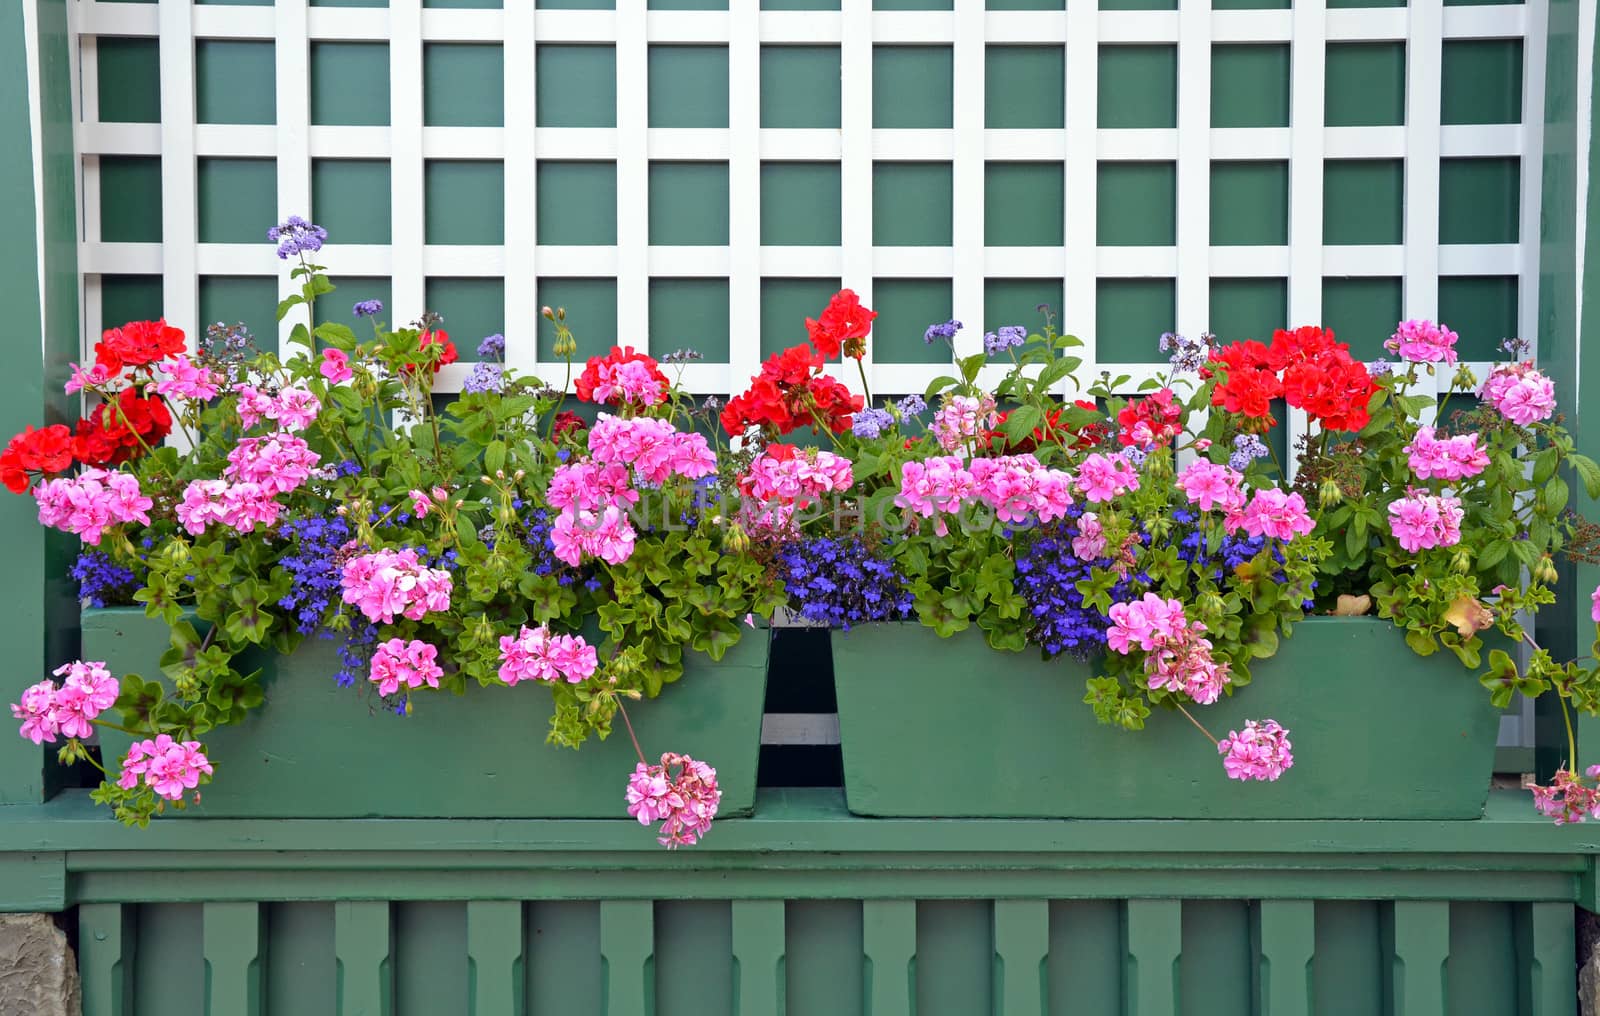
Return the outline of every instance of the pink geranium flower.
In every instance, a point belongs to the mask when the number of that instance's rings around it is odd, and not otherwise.
[[[1459,336],[1445,326],[1428,320],[1413,319],[1400,322],[1395,333],[1384,344],[1392,352],[1396,352],[1406,361],[1428,363],[1435,362],[1454,363],[1458,360],[1455,345]]]
[[[1488,454],[1478,445],[1479,435],[1475,433],[1459,435],[1442,439],[1437,438],[1433,427],[1424,426],[1418,428],[1417,436],[1404,449],[1408,456],[1408,465],[1419,479],[1436,478],[1454,482],[1474,476],[1482,472],[1491,463]]]
[[[353,372],[349,366],[349,357],[342,349],[328,348],[322,351],[322,362],[319,366],[319,370],[323,377],[327,379],[330,384],[337,385],[353,377]]]
[[[1096,452],[1088,455],[1078,467],[1075,481],[1078,489],[1089,502],[1103,503],[1139,488],[1139,478],[1133,464],[1121,455],[1108,455]]]
[[[1265,536],[1286,541],[1315,530],[1315,523],[1308,513],[1302,494],[1287,493],[1277,488],[1264,488],[1255,492],[1250,501],[1239,515],[1237,527],[1231,519],[1228,524],[1230,529],[1241,528],[1252,537]]]
[[[721,796],[715,769],[686,755],[662,754],[660,764],[652,766],[639,762],[629,779],[626,794],[628,814],[644,825],[661,821],[658,842],[672,850],[680,845],[693,845],[708,832],[720,804]]]
[[[1464,511],[1458,498],[1410,490],[1406,496],[1389,504],[1390,528],[1402,548],[1413,553],[1425,549],[1452,546],[1460,542]]]
[[[414,638],[408,641],[394,638],[378,645],[373,654],[370,665],[369,679],[376,684],[381,695],[392,695],[402,688],[412,690],[425,686],[437,688],[444,671],[437,665],[437,647]]]
[[[1243,475],[1229,466],[1202,460],[1198,460],[1179,473],[1177,483],[1189,501],[1204,511],[1220,510],[1232,513],[1244,508],[1245,497],[1242,487]]]
[[[552,633],[543,625],[535,628],[521,627],[517,636],[502,636],[500,640],[501,660],[499,675],[506,684],[514,686],[524,680],[547,681],[563,680],[571,684],[581,683],[593,676],[598,666],[597,651],[580,636]]]
[[[1293,765],[1292,745],[1288,738],[1289,730],[1270,719],[1259,722],[1247,719],[1244,732],[1230,731],[1229,736],[1218,742],[1218,751],[1223,757],[1224,767],[1229,778],[1241,780],[1275,781]]]

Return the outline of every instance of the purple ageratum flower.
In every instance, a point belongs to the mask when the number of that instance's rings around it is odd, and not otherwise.
[[[1197,339],[1189,339],[1179,334],[1169,332],[1162,335],[1158,344],[1162,352],[1170,353],[1169,361],[1175,373],[1198,373],[1209,357],[1212,337],[1208,332]]]
[[[1254,459],[1266,457],[1270,451],[1256,434],[1241,434],[1234,437],[1234,450],[1229,459],[1229,466],[1242,473]]]
[[[375,300],[365,300],[355,303],[352,309],[355,317],[373,317],[383,312],[383,305],[381,301]]]
[[[500,393],[503,389],[504,380],[502,367],[497,363],[480,362],[475,364],[467,379],[463,383],[462,391],[469,394]]]
[[[291,215],[282,223],[270,228],[267,233],[268,239],[278,245],[277,254],[280,259],[286,260],[296,256],[319,251],[328,237],[326,230],[296,215]]]
[[[702,360],[704,355],[694,349],[677,349],[662,356],[657,360],[661,364],[680,365]]]
[[[855,436],[870,439],[878,438],[885,429],[893,426],[894,422],[893,416],[886,410],[875,408],[865,408],[854,415],[853,432]]]
[[[924,339],[925,343],[930,345],[939,340],[943,340],[948,343],[953,342],[954,336],[964,327],[962,323],[953,319],[942,323],[930,325],[925,332]]]
[[[1530,351],[1532,344],[1528,339],[1514,337],[1502,339],[1499,348],[1515,359],[1519,359]]]
[[[1394,363],[1386,360],[1375,360],[1365,364],[1368,374],[1373,377],[1379,377],[1391,375],[1394,369]]]
[[[986,333],[984,337],[984,346],[986,354],[990,356],[996,356],[1012,348],[1019,347],[1026,342],[1026,329],[1021,326],[1000,326],[995,332]]]
[[[496,333],[485,338],[481,341],[477,349],[477,355],[483,360],[501,361],[504,357],[505,351],[505,340],[503,335]]]
[[[921,395],[911,394],[900,400],[895,405],[902,418],[910,418],[917,417],[927,411],[927,404]]]

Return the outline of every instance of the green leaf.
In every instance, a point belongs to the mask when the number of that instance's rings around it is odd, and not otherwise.
[[[1023,405],[1012,411],[1006,420],[1002,428],[1009,444],[1018,444],[1034,431],[1042,421],[1042,412],[1034,405]]]
[[[987,359],[987,354],[980,352],[964,358],[958,361],[963,380],[970,384],[976,379],[979,371],[984,365]]]
[[[1436,405],[1436,400],[1433,396],[1415,395],[1403,395],[1395,394],[1394,401],[1408,418],[1419,418],[1424,410]]]
[[[314,334],[333,346],[347,351],[357,345],[357,339],[352,329],[342,323],[332,322],[324,322],[316,327]]]
[[[924,394],[924,398],[930,400],[938,393],[959,383],[957,378],[947,375],[941,375],[933,379],[928,385]]]
[[[1482,570],[1488,570],[1501,562],[1511,550],[1510,541],[1501,539],[1489,542],[1479,554],[1477,558],[1477,567]]]
[[[1083,363],[1080,357],[1064,357],[1051,361],[1041,372],[1036,381],[1036,390],[1042,392],[1047,391],[1065,377],[1077,369]]]
[[[1543,495],[1547,509],[1554,515],[1559,515],[1566,506],[1570,498],[1570,489],[1566,481],[1558,475],[1550,477],[1544,489]]]
[[[1544,485],[1554,474],[1559,461],[1559,452],[1555,447],[1545,448],[1536,458],[1532,474],[1532,483],[1536,486]]]
[[[503,470],[507,455],[507,447],[505,441],[497,439],[489,443],[484,453],[485,470],[492,475],[496,474]]]
[[[1594,459],[1578,453],[1572,453],[1569,458],[1577,473],[1588,496],[1592,499],[1600,499],[1600,464],[1596,463]]]
[[[294,307],[304,303],[304,297],[298,294],[294,294],[280,301],[276,310],[276,320],[281,322]]]

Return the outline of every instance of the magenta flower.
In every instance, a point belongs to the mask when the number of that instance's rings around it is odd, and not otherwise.
[[[369,679],[378,686],[379,693],[386,696],[394,694],[403,687],[410,691],[425,686],[437,688],[444,672],[437,664],[437,647],[422,641],[414,639],[407,641],[394,638],[377,646],[371,659]]]
[[[447,571],[429,568],[422,563],[415,548],[404,548],[399,550],[381,550],[353,558],[344,565],[341,582],[344,602],[357,606],[369,620],[392,625],[397,615],[420,621],[427,613],[448,611],[453,580]]]
[[[1550,417],[1555,412],[1555,397],[1553,381],[1533,367],[1531,363],[1519,362],[1496,367],[1480,389],[1480,397],[1491,404],[1503,416],[1521,427]]]
[[[1046,523],[1064,518],[1073,501],[1073,482],[1070,473],[1042,466],[1032,454],[973,459],[969,467],[978,500],[994,510],[1001,522],[1016,523],[1034,519]]]
[[[284,430],[293,432],[304,430],[314,422],[321,408],[320,400],[308,389],[297,385],[282,389],[267,411],[268,418],[278,422]]]
[[[1108,648],[1124,655],[1130,654],[1134,647],[1148,651],[1156,650],[1167,642],[1181,638],[1188,624],[1179,600],[1164,598],[1147,591],[1139,601],[1113,604],[1108,613],[1113,625],[1107,631]]]
[[[1103,556],[1107,548],[1107,542],[1102,525],[1096,513],[1084,511],[1078,519],[1079,535],[1073,538],[1071,542],[1074,555],[1083,561],[1092,561]]]
[[[1395,333],[1385,343],[1385,347],[1392,352],[1397,352],[1402,359],[1412,362],[1435,362],[1454,363],[1458,360],[1455,345],[1459,336],[1444,325],[1425,320],[1414,319],[1400,322]]]
[[[245,429],[253,428],[273,410],[274,402],[272,398],[262,393],[252,386],[245,385],[234,389],[237,396],[236,408],[242,425]]]
[[[696,479],[716,472],[716,459],[703,435],[679,432],[669,421],[645,417],[622,418],[602,412],[588,432],[588,444],[594,461],[602,465],[616,465],[632,469],[641,482],[658,487],[674,476]]]
[[[1582,823],[1589,817],[1600,818],[1600,788],[1585,783],[1569,770],[1562,768],[1556,772],[1549,786],[1534,785],[1530,788],[1533,795],[1535,808],[1540,814],[1554,819],[1554,824]],[[1592,780],[1600,776],[1600,766],[1590,766],[1585,775]]]
[[[1188,623],[1181,603],[1175,599],[1165,599],[1153,593],[1146,593],[1141,600],[1113,605],[1108,613],[1113,625],[1107,630],[1107,646],[1122,655],[1131,655],[1136,649],[1146,651],[1144,666],[1149,689],[1185,694],[1199,704],[1214,704],[1231,678],[1228,668],[1216,662],[1211,655],[1212,643],[1204,638],[1205,628],[1199,621]]]
[[[112,378],[112,372],[103,364],[97,362],[86,372],[80,365],[75,363],[69,364],[70,376],[64,387],[65,394],[74,394],[86,387],[95,387],[104,384]]]
[[[1230,731],[1228,737],[1218,742],[1218,750],[1222,757],[1228,778],[1242,780],[1275,781],[1293,765],[1292,745],[1288,738],[1290,731],[1269,719],[1262,721],[1246,720],[1244,732]]]
[[[1434,427],[1419,427],[1416,437],[1404,449],[1408,456],[1408,465],[1419,479],[1437,478],[1449,481],[1456,481],[1474,476],[1482,472],[1491,463],[1488,454],[1478,445],[1479,437],[1477,433],[1464,434],[1442,439],[1436,438]]]
[[[569,508],[562,511],[551,527],[551,537],[555,558],[575,567],[580,565],[585,557],[597,558],[611,564],[619,564],[631,557],[637,533],[623,510],[614,505],[598,511],[586,511]]]
[[[102,661],[74,661],[55,670],[54,675],[65,678],[61,687],[54,692],[54,714],[61,733],[69,737],[86,738],[92,733],[91,720],[114,705],[120,691],[120,682],[110,674]]]
[[[285,433],[277,433],[262,437],[242,438],[228,454],[229,465],[223,470],[222,479],[236,483],[256,483],[267,496],[291,493],[304,484],[319,464],[320,458],[301,437]]]
[[[1452,546],[1460,542],[1464,511],[1458,498],[1431,494],[1413,489],[1408,491],[1407,496],[1391,503],[1388,508],[1391,530],[1403,549],[1414,553],[1423,549]]]
[[[1600,624],[1600,585],[1591,593],[1591,615],[1592,619],[1595,623]]]
[[[148,511],[153,505],[152,499],[143,495],[136,476],[91,467],[75,477],[63,477],[42,481],[32,490],[37,503],[39,521],[43,525],[78,535],[83,542],[98,546],[106,528],[116,523],[135,522],[150,526]]]
[[[1316,527],[1308,512],[1303,497],[1298,493],[1287,493],[1280,489],[1269,487],[1256,491],[1235,522],[1231,516],[1228,522],[1229,529],[1242,528],[1252,537],[1264,536],[1286,541],[1292,540],[1298,535],[1309,533]]]
[[[158,796],[175,801],[200,784],[202,774],[209,777],[214,771],[200,744],[194,741],[176,742],[167,734],[161,734],[157,738],[134,743],[124,761],[117,783],[122,789],[131,790],[136,788],[141,778]]]
[[[562,679],[571,684],[581,683],[591,677],[598,668],[597,651],[580,636],[552,634],[546,626],[531,629],[523,625],[516,637],[504,636],[500,638],[501,662],[498,675],[508,686],[514,686],[524,680],[551,681]]]
[[[1139,478],[1133,464],[1121,455],[1108,455],[1096,452],[1088,455],[1079,466],[1075,481],[1078,489],[1089,502],[1102,503],[1139,488]]]
[[[641,760],[629,779],[626,794],[628,814],[645,826],[660,820],[658,842],[669,849],[697,843],[708,831],[717,812],[722,794],[717,786],[715,769],[686,755],[667,753],[662,755],[660,765],[648,766]]]
[[[55,706],[56,685],[47,678],[24,690],[19,702],[10,706],[14,718],[22,720],[20,734],[37,745],[46,742],[53,742],[60,729]]]
[[[219,390],[217,378],[204,368],[191,363],[186,354],[181,354],[160,365],[166,377],[150,386],[158,394],[205,401],[215,398]]]
[[[348,356],[344,351],[334,348],[327,348],[322,351],[323,360],[319,366],[319,370],[323,377],[327,379],[330,384],[337,385],[353,377],[353,372],[348,365],[349,360]]]
[[[639,496],[630,485],[628,467],[617,463],[602,465],[590,462],[566,463],[556,469],[548,486],[546,500],[550,507],[562,510],[571,508],[581,511],[597,511],[614,505],[624,507],[638,502]]]
[[[942,449],[948,452],[955,451],[982,433],[994,427],[998,421],[995,400],[991,395],[985,394],[980,398],[957,395],[946,396],[934,416],[930,429]]]
[[[1177,484],[1189,500],[1203,511],[1220,510],[1231,513],[1241,511],[1246,503],[1242,485],[1244,475],[1228,466],[1199,459],[1177,475]]]

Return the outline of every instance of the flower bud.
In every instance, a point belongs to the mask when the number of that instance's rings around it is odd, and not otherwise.
[[[741,525],[736,522],[729,526],[724,535],[724,547],[731,553],[741,555],[747,553],[750,548],[750,539]]]
[[[1321,507],[1328,508],[1336,506],[1344,500],[1344,495],[1336,480],[1330,477],[1324,479],[1319,486],[1319,502]]]
[[[1532,576],[1534,580],[1543,584],[1554,584],[1558,578],[1558,573],[1549,554],[1544,554],[1532,570]]]
[[[1466,547],[1458,547],[1452,555],[1451,562],[1451,569],[1458,574],[1468,574],[1472,567],[1472,555]]]
[[[570,331],[563,328],[558,331],[553,347],[553,352],[555,356],[562,358],[571,357],[576,351],[576,342]]]

